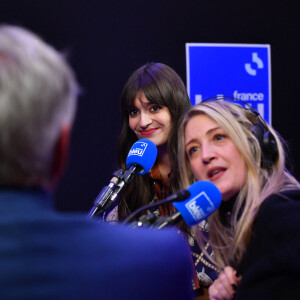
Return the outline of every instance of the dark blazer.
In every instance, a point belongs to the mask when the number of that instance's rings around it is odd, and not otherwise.
[[[192,281],[191,260],[187,244],[183,238],[173,228],[159,231],[147,229],[132,229],[124,226],[101,223],[88,219],[87,215],[55,212],[51,207],[52,197],[42,190],[0,190],[0,299],[119,299],[141,300],[192,299]]]
[[[272,195],[263,202],[260,208],[254,224],[253,232],[248,249],[238,270],[243,277],[238,289],[237,294],[235,299],[251,300],[256,299],[272,300],[276,299],[280,300],[287,299],[300,299],[300,191],[285,192],[283,195]]]

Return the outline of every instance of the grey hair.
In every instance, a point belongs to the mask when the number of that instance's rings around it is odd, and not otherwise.
[[[47,178],[51,170],[53,149],[63,126],[71,125],[75,114],[79,89],[74,73],[62,55],[31,32],[21,27],[9,25],[0,25],[0,148],[0,184],[6,184],[21,177],[29,184],[34,184],[37,178]]]

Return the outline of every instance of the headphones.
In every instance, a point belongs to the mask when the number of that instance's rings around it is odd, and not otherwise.
[[[253,108],[250,104],[240,99],[235,98],[226,96],[216,96],[218,97],[207,98],[200,103],[212,101],[218,101],[218,100],[230,102],[237,101],[245,105],[246,106],[240,105],[242,108],[246,110],[246,116],[253,126],[252,129],[252,134],[255,136],[259,143],[262,153],[261,163],[261,167],[265,169],[271,169],[272,165],[277,161],[278,157],[278,149],[276,141],[274,135],[270,132],[266,123],[257,110]],[[232,103],[236,104],[235,102]]]

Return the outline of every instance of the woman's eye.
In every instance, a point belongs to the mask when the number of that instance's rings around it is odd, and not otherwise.
[[[219,141],[225,138],[225,136],[221,134],[217,134],[216,136],[215,134],[215,140]]]
[[[150,111],[153,112],[159,111],[162,107],[158,105],[153,105],[152,107],[151,105]]]
[[[191,156],[200,148],[195,146],[193,147],[189,147],[191,148],[187,149],[187,152],[188,156]]]
[[[138,114],[138,110],[136,109],[130,109],[129,111],[129,115],[130,117],[134,117]]]

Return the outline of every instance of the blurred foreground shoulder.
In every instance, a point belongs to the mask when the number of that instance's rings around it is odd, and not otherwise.
[[[95,232],[98,236],[96,243],[102,254],[97,263],[103,272],[104,265],[103,261],[107,267],[106,274],[106,279],[111,278],[122,278],[122,283],[118,283],[123,287],[124,294],[128,295],[130,290],[131,299],[179,299],[193,299],[192,282],[192,261],[187,243],[183,236],[174,229],[155,230],[151,229],[133,229],[123,225],[116,224],[101,223],[94,227]],[[114,299],[114,293],[119,294],[118,288],[114,285],[114,281],[112,280],[107,284],[112,286],[107,295],[109,299]]]

